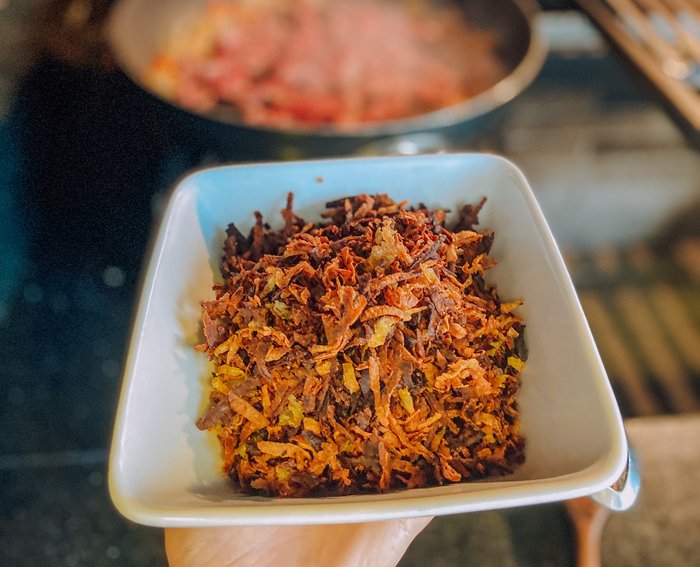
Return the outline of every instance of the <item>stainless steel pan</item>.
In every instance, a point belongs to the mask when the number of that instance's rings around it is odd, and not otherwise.
[[[161,102],[154,107],[178,133],[221,159],[256,159],[295,158],[347,154],[380,139],[420,132],[435,132],[448,138],[471,139],[478,138],[480,127],[496,110],[502,107],[525,89],[540,71],[547,51],[542,40],[537,34],[533,22],[540,9],[532,0],[461,0],[460,4],[471,23],[496,32],[502,39],[499,54],[505,63],[508,73],[500,82],[481,94],[452,106],[405,119],[388,121],[341,131],[328,127],[309,131],[255,127],[244,124],[232,109],[221,107],[204,114],[194,113],[162,98],[146,86],[142,79],[148,65],[169,34],[184,28],[199,12],[206,0],[117,0],[111,12],[107,24],[108,40],[119,66],[142,89]]]

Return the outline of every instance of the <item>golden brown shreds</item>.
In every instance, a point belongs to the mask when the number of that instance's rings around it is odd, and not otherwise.
[[[287,238],[293,235],[293,234],[301,232],[305,226],[304,220],[296,215],[293,210],[294,194],[289,192],[286,207],[280,212],[285,223],[285,226],[282,234]]]
[[[228,396],[230,408],[235,412],[247,419],[256,429],[260,429],[268,425],[270,422],[261,412],[257,410],[248,402],[242,398],[230,392]]]
[[[223,330],[212,317],[205,308],[202,319],[203,331],[206,341],[207,346],[210,348],[216,347],[220,342],[223,335]]]
[[[360,195],[328,203],[328,224],[307,224],[293,212],[291,195],[283,212],[284,229],[268,231],[260,214],[248,239],[232,225],[228,227],[222,264],[224,283],[215,287],[216,299],[203,303],[204,342],[196,348],[207,354],[214,364],[210,410],[198,420],[198,427],[214,431],[221,442],[225,471],[246,491],[279,496],[297,496],[385,491],[464,481],[512,472],[523,460],[524,440],[520,437],[516,396],[526,353],[523,339],[524,325],[515,312],[520,302],[501,303],[495,290],[485,284],[484,275],[495,263],[489,254],[494,235],[473,230],[481,204],[461,210],[458,233],[447,230],[444,211],[429,211],[423,205],[411,210],[383,195]]]
[[[486,198],[484,197],[475,205],[468,204],[462,207],[459,212],[459,218],[453,230],[457,232],[465,230],[471,230],[474,226],[479,224],[478,215],[486,202]]]

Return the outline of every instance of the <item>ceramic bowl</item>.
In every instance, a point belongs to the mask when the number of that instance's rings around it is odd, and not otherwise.
[[[135,522],[157,526],[188,526],[341,523],[466,512],[551,502],[595,493],[614,483],[626,465],[627,447],[621,417],[611,387],[563,260],[528,183],[518,169],[504,158],[479,154],[444,154],[408,157],[364,158],[217,167],[198,171],[184,178],[173,190],[147,264],[123,379],[110,460],[109,482],[112,500],[121,513]],[[523,373],[519,401],[523,433],[526,438],[526,461],[513,475],[496,479],[374,495],[290,499],[255,497],[243,494],[222,474],[218,443],[211,433],[198,430],[194,423],[207,405],[210,373],[207,358],[192,348],[200,339],[200,301],[213,298],[212,283],[219,278],[219,264],[226,225],[233,221],[245,233],[253,224],[253,211],[260,210],[271,224],[279,223],[289,190],[295,193],[295,211],[308,220],[317,220],[325,202],[361,192],[389,194],[393,199],[456,211],[460,206],[487,197],[478,225],[496,233],[492,254],[499,264],[487,274],[487,281],[496,285],[503,302],[522,298],[529,358]]]

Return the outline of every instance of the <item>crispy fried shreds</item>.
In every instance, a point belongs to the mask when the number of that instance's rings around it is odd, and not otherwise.
[[[494,288],[485,285],[484,273],[496,263],[489,255],[494,234],[474,231],[483,202],[462,208],[454,232],[446,228],[446,212],[408,207],[383,195],[361,195],[328,203],[324,223],[308,224],[294,214],[292,194],[282,214],[285,225],[280,231],[268,230],[260,213],[248,238],[232,225],[228,227],[222,264],[223,284],[215,286],[216,299],[203,303],[204,343],[196,347],[214,361],[210,407],[196,424],[217,434],[223,450],[225,472],[247,492],[279,496],[338,495],[440,485],[511,473],[524,459],[524,441],[520,434],[516,395],[526,355],[523,322],[515,312],[520,302],[501,303]]]

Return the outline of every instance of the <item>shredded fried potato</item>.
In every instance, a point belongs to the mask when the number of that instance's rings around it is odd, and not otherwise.
[[[282,215],[286,225],[280,231],[268,231],[261,214],[247,239],[234,225],[229,225],[222,264],[223,284],[215,285],[216,299],[203,303],[204,342],[196,347],[214,362],[210,407],[196,424],[217,434],[223,450],[224,470],[245,492],[286,497],[353,494],[440,485],[511,473],[524,459],[524,440],[520,433],[516,395],[527,354],[524,341],[524,323],[515,312],[521,302],[501,303],[495,289],[486,285],[483,274],[496,263],[489,255],[494,234],[473,229],[483,203],[463,207],[453,230],[445,228],[446,211],[410,208],[383,195],[360,195],[328,203],[324,223],[308,224],[293,213],[291,193]]]

